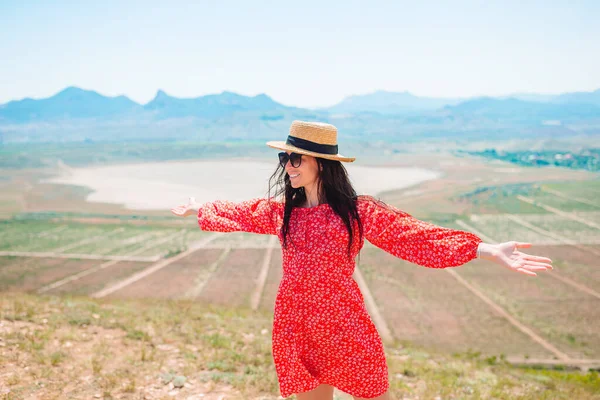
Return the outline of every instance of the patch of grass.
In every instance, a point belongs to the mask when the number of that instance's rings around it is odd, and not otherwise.
[[[141,346],[140,351],[140,355],[139,360],[142,362],[147,362],[154,361],[155,359],[155,351],[156,351],[154,346],[151,347],[150,351],[147,350],[148,346],[144,343],[142,343]]]
[[[167,253],[164,256],[164,258],[168,258],[173,257],[181,253],[186,251],[188,249],[185,247],[181,247],[183,248],[173,248],[169,249]]]
[[[101,373],[103,365],[103,361],[102,357],[95,356],[91,359],[91,363],[92,371],[94,375],[98,375]]]
[[[71,325],[81,326],[83,327],[91,324],[92,319],[90,317],[85,311],[81,310],[72,310],[72,311],[68,313],[67,317],[68,319],[68,323]]]
[[[127,393],[135,393],[136,391],[136,382],[134,378],[129,378],[127,382],[127,383],[123,389],[124,392]]]
[[[67,353],[61,351],[57,351],[50,354],[50,363],[52,366],[56,366],[62,363],[67,357]]]
[[[146,332],[136,329],[132,329],[130,330],[129,330],[126,336],[128,338],[134,340],[149,341],[150,337]]]
[[[0,364],[0,375],[20,394],[14,398],[37,398],[43,392],[46,398],[69,398],[62,391],[76,379],[87,380],[86,384],[77,385],[75,397],[92,398],[97,394],[109,398],[139,398],[150,385],[159,389],[156,398],[167,398],[168,390],[177,389],[179,397],[186,398],[199,391],[221,390],[225,388],[233,393],[229,398],[258,399],[277,399],[278,385],[271,352],[271,314],[240,309],[235,310],[189,301],[94,299],[73,297],[35,296],[24,294],[8,293],[0,299],[1,316],[27,313],[27,309],[37,310],[30,318],[35,322],[3,320],[4,324],[19,327],[2,337],[7,346],[0,347],[0,359],[8,361]],[[451,356],[398,344],[387,347],[392,398],[465,398],[527,399],[531,398],[592,400],[600,390],[597,372],[552,371],[514,368],[506,363],[503,355],[487,356],[471,351]],[[66,341],[70,342],[68,353],[60,348]],[[44,389],[37,384],[42,381],[46,382]],[[27,372],[20,367],[14,365],[28,366]],[[35,357],[40,357],[41,362],[35,362]],[[181,377],[175,386],[175,377]]]
[[[600,374],[596,371],[591,371],[584,373],[577,371],[566,371],[556,370],[540,369],[528,368],[524,370],[528,376],[536,380],[544,382],[565,382],[574,383],[585,387],[596,393],[600,393]]]
[[[506,213],[517,214],[528,213],[543,214],[548,212],[544,209],[522,201],[516,197],[520,195],[529,197],[541,193],[539,185],[527,183],[509,184],[497,186],[480,186],[472,191],[455,196],[453,200],[459,202],[467,202],[471,205],[469,208],[471,213],[481,214],[490,213]]]
[[[205,343],[206,343],[211,347],[217,349],[225,349],[230,348],[231,344],[230,338],[220,333],[213,333],[203,337]]]
[[[237,368],[233,363],[230,363],[226,361],[212,361],[207,364],[207,368],[210,370],[216,370],[224,372],[234,372],[238,369]]]
[[[22,301],[16,301],[13,303],[11,303],[9,307],[3,308],[1,312],[0,317],[9,321],[27,321],[32,322],[33,318],[36,314],[36,309],[30,304],[26,303]]]

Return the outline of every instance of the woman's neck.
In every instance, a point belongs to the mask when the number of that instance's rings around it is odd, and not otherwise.
[[[306,196],[305,207],[314,207],[320,204],[318,196],[318,192],[316,189],[316,185],[313,185],[310,189],[306,187],[304,187]]]

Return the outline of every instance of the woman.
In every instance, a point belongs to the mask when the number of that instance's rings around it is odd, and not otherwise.
[[[341,163],[355,160],[338,154],[337,129],[329,124],[294,121],[286,142],[267,142],[268,146],[285,151],[279,153],[279,165],[269,182],[269,196],[264,199],[254,199],[239,203],[220,201],[197,205],[193,202],[171,209],[174,214],[180,216],[197,215],[201,230],[225,232],[240,231],[277,235],[283,248],[283,275],[276,299],[272,337],[273,355],[282,397],[297,394],[298,400],[332,400],[334,386],[356,398],[389,399],[388,371],[381,339],[365,307],[362,295],[352,276],[355,266],[354,260],[362,247],[365,239],[395,256],[427,267],[442,268],[461,265],[477,257],[490,260],[515,271],[530,275],[552,268],[550,259],[524,254],[517,249],[532,246],[527,243],[508,242],[499,244],[487,244],[474,234],[440,227],[416,219],[408,214],[368,196],[357,196]],[[273,179],[277,188],[272,198],[271,193]]]

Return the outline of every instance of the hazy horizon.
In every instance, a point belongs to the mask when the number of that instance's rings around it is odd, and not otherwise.
[[[0,102],[0,105],[8,103],[12,101],[18,101],[26,99],[40,100],[50,98],[67,89],[72,88],[95,92],[106,97],[117,97],[121,95],[109,95],[93,88],[85,88],[74,85],[70,85],[48,96],[40,97],[26,97],[13,99],[9,100],[4,103]],[[469,99],[489,97],[504,98],[504,97],[533,95],[548,96],[556,96],[567,93],[574,93],[572,92],[540,93],[541,92],[516,92],[503,95],[492,96],[484,94],[478,96],[468,97],[464,97],[465,100]],[[407,91],[402,91],[394,92],[382,89],[377,89],[370,92],[351,94],[347,97],[356,96],[371,95],[379,92],[398,93],[407,93],[416,97],[423,98],[452,99],[457,97],[435,97],[423,96],[419,94]],[[191,95],[188,97],[180,97],[167,92],[162,89],[157,89],[157,92],[161,91],[172,97],[180,99],[191,99],[204,96],[219,95],[225,92],[230,92],[244,96],[249,96],[238,92],[226,90],[216,93],[206,93],[195,95]],[[264,94],[268,96],[278,103],[290,107],[301,107],[295,104],[285,104],[274,98],[268,93],[263,92],[256,95]],[[150,103],[154,97],[143,103],[140,103],[125,94],[122,95],[128,98],[143,106]],[[318,109],[330,107],[339,103],[335,103],[317,107],[305,107],[308,109]],[[600,87],[578,92],[594,92],[600,89]]]

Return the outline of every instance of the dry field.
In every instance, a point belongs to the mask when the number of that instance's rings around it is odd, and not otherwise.
[[[582,283],[600,293],[600,260],[597,254],[600,250],[600,246],[583,246],[579,248],[572,246],[566,246],[540,246],[535,248],[540,254],[544,254],[551,258],[556,269],[556,272],[573,280]],[[595,250],[594,254],[589,250]]]
[[[3,257],[0,260],[0,289],[8,291],[33,291],[45,285],[90,268],[98,264],[98,262],[93,260],[77,260],[54,258]]]
[[[451,352],[481,352],[488,356],[516,356],[521,358],[528,357],[540,359],[551,358],[551,354],[514,327],[502,316],[492,310],[465,287],[457,283],[454,278],[443,270],[425,268],[402,261],[378,249],[370,249],[363,254],[360,266],[378,305],[396,338],[406,343],[412,343],[427,348],[434,348]]]
[[[115,292],[110,296],[119,298],[123,297],[154,298],[177,298],[182,296],[192,290],[199,284],[198,277],[205,275],[211,264],[217,260],[221,251],[219,250],[206,250],[197,255],[193,261],[182,260],[179,262],[171,264],[164,268],[146,277],[136,281],[121,290]]]
[[[62,187],[42,206],[37,201],[47,187],[35,184],[34,172],[21,171],[14,182],[29,183],[30,189],[23,193],[6,183],[0,212],[20,217],[0,221],[0,290],[8,298],[0,327],[11,341],[0,341],[0,351],[11,350],[9,363],[0,364],[0,376],[11,388],[33,383],[51,375],[56,382],[68,382],[68,371],[54,376],[53,367],[69,365],[77,370],[71,379],[86,379],[85,385],[65,385],[75,399],[97,394],[130,398],[169,396],[192,399],[200,391],[210,398],[276,398],[274,372],[268,360],[268,335],[260,333],[270,329],[270,318],[281,275],[281,251],[269,236],[238,233],[217,235],[197,230],[192,218],[185,221],[150,212],[132,218],[131,213],[109,204],[86,204],[76,187]],[[544,374],[529,380],[536,372],[502,374],[505,359],[512,363],[600,369],[600,279],[598,260],[600,253],[599,201],[600,181],[589,173],[553,169],[550,182],[548,171],[433,155],[429,158],[406,158],[393,165],[435,168],[443,172],[442,178],[402,190],[382,194],[382,199],[421,218],[454,229],[470,230],[491,242],[510,240],[528,241],[536,244],[529,252],[552,257],[556,270],[531,278],[479,260],[451,270],[427,269],[396,258],[366,243],[357,266],[366,283],[362,290],[374,300],[367,305],[372,315],[378,314],[394,338],[387,345],[394,378],[393,389],[398,396],[428,398],[454,396],[472,398],[493,392],[499,398],[528,398],[533,389],[547,390],[547,398],[594,398],[585,388],[597,388],[597,373],[584,374],[587,384],[573,383],[573,379]],[[198,320],[219,319],[219,337],[176,314],[178,327],[169,326],[163,316],[127,317],[139,322],[106,323],[119,318],[100,314],[104,306],[117,316],[119,308],[140,307],[152,314],[150,303],[158,310],[191,310],[224,307],[206,317],[197,315]],[[84,317],[84,325],[59,319],[54,312],[70,302],[101,317]],[[171,381],[161,384],[167,362],[175,372],[187,376],[189,386],[174,388]],[[252,327],[242,335],[226,322],[231,313],[243,313]],[[76,361],[75,348],[106,364],[98,368]],[[260,364],[245,353],[256,338],[261,338]],[[131,365],[124,369],[100,354],[108,348],[120,349],[119,365]],[[20,368],[14,374],[9,367],[37,361],[33,377]],[[458,387],[440,375],[451,370]],[[50,210],[55,214],[38,217],[30,213]],[[41,320],[57,318],[52,330]],[[29,340],[29,347],[15,349],[14,344]],[[22,392],[47,393],[39,387]],[[56,386],[47,392],[61,398]],[[143,364],[150,353],[154,358],[151,364]],[[419,358],[425,350],[437,355]],[[37,301],[45,313],[34,312]],[[106,334],[112,338],[108,341],[97,340]],[[43,295],[30,297],[19,292]],[[76,206],[83,211],[69,213]]]
[[[238,307],[249,307],[251,296],[255,288],[260,271],[260,266],[265,254],[265,250],[243,249],[233,249],[221,263],[205,285],[203,290],[199,294],[197,298],[202,301]]]
[[[196,301],[93,299],[75,296],[33,296],[20,293],[8,293],[0,298],[0,399],[96,399],[273,400],[278,399],[278,388],[270,347],[271,324],[270,313],[221,307]],[[481,357],[473,353],[451,355],[395,345],[386,347],[392,396],[396,399],[475,399],[490,398],[507,400],[532,398],[598,400],[600,391],[600,379],[597,373],[510,367],[502,359]],[[350,399],[344,394],[337,391],[335,399]]]
[[[600,319],[600,299],[575,289],[561,281],[542,274],[535,279],[525,279],[514,272],[498,268],[492,263],[474,263],[460,270],[461,275],[470,282],[483,290],[489,297],[530,328],[572,359],[600,359],[600,337],[597,324]]]
[[[275,305],[275,300],[280,281],[282,277],[282,269],[281,267],[282,253],[281,249],[276,249],[273,253],[269,267],[269,271],[263,293],[260,305],[261,309],[269,311],[272,311]]]
[[[100,269],[78,279],[70,281],[56,288],[49,288],[45,293],[54,294],[62,294],[89,295],[96,292],[146,268],[149,263],[125,261],[114,264],[104,269]]]

